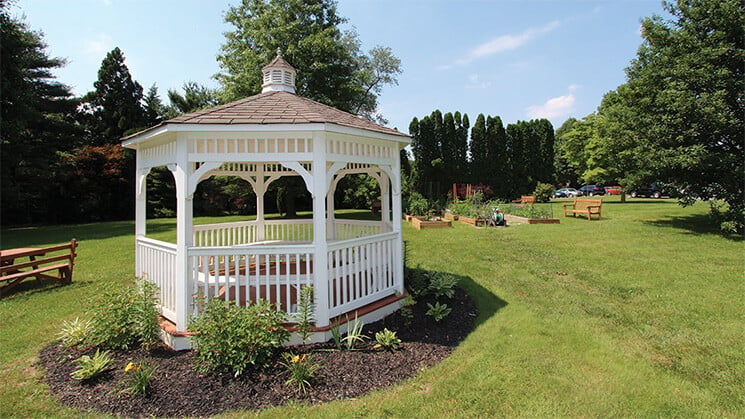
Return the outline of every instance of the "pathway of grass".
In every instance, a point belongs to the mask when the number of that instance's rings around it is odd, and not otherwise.
[[[522,225],[496,229],[477,229],[457,223],[450,230],[419,231],[405,226],[409,265],[458,274],[479,305],[478,327],[448,360],[403,385],[356,400],[309,407],[291,406],[261,412],[268,416],[384,416],[441,417],[445,415],[472,416],[745,416],[745,393],[743,241],[720,237],[704,222],[705,204],[682,209],[669,200],[636,200],[627,204],[608,202],[603,208],[603,221],[563,219],[560,225]],[[33,362],[39,348],[54,339],[62,320],[81,315],[86,301],[109,283],[129,280],[133,267],[133,223],[106,223],[77,226],[3,230],[1,248],[49,245],[77,237],[81,242],[73,285],[23,293],[0,300],[0,364],[0,415],[45,416],[77,415],[52,401]],[[172,239],[172,221],[155,220],[148,227],[161,239]]]

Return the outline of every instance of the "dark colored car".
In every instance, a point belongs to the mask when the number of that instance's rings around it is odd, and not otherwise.
[[[660,198],[665,197],[675,197],[678,195],[676,189],[668,187],[660,183],[654,182],[648,186],[636,189],[631,191],[630,194],[631,198],[642,197]]]
[[[584,196],[601,196],[605,195],[605,190],[603,186],[595,185],[587,185],[580,187],[579,190],[582,194]]]

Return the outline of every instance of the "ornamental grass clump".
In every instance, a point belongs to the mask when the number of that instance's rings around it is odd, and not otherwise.
[[[125,349],[138,345],[149,348],[159,343],[160,328],[158,324],[157,296],[158,286],[144,279],[139,279],[133,284],[115,288],[105,293],[99,298],[90,311],[92,330],[89,340],[91,344],[114,349]]]
[[[311,386],[312,388],[311,381],[317,371],[320,369],[321,365],[313,362],[312,355],[308,354],[296,355],[289,353],[282,353],[284,360],[279,363],[284,366],[289,374],[289,378],[284,382],[289,386],[296,386],[297,390],[302,393],[305,394]]]
[[[192,321],[188,328],[196,355],[195,366],[198,370],[232,372],[236,376],[241,375],[250,364],[260,368],[268,365],[274,350],[279,347],[289,338],[289,334],[282,325],[286,318],[286,312],[276,310],[275,306],[263,300],[249,306],[238,306],[214,297],[208,301],[204,313]]]
[[[90,320],[81,320],[80,318],[76,318],[72,321],[64,321],[61,329],[58,335],[61,343],[65,347],[74,347],[82,344],[86,341],[93,330],[92,323]]]

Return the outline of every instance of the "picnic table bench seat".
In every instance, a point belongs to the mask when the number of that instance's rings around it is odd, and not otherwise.
[[[4,295],[11,289],[27,278],[34,277],[38,280],[45,279],[50,279],[60,283],[66,284],[72,281],[73,266],[76,255],[77,241],[73,238],[70,243],[42,248],[20,248],[0,251],[0,283],[6,283],[0,289],[0,296]],[[56,274],[49,273],[57,270]]]
[[[536,201],[535,196],[520,196],[522,197],[518,200],[513,200],[512,203],[516,205],[513,206],[519,207],[536,204],[535,203]]]

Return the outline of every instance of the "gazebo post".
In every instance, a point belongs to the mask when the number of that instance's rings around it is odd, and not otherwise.
[[[324,327],[329,325],[329,299],[328,266],[328,247],[326,233],[326,222],[327,218],[326,203],[327,190],[329,186],[326,180],[326,139],[324,133],[313,133],[312,187],[313,211],[313,220],[314,232],[313,236],[314,256],[314,269],[313,273],[316,317],[316,327]]]
[[[401,189],[400,160],[396,159],[390,179],[392,192],[392,205],[393,209],[392,213],[393,231],[398,233],[398,238],[395,242],[395,275],[397,291],[402,296],[405,290],[404,283],[404,256],[402,228],[402,200]]]
[[[175,273],[177,278],[175,290],[175,323],[178,330],[187,330],[188,308],[190,304],[189,283],[189,272],[188,249],[193,243],[193,195],[190,191],[189,179],[191,172],[188,157],[187,141],[179,138],[176,149],[176,164],[168,167],[172,170],[175,179],[177,200],[177,223],[176,227],[177,233]]]
[[[264,165],[260,163],[257,173],[254,189],[256,196],[257,211],[256,218],[257,241],[265,241],[264,224],[264,197],[267,187],[265,181],[266,181],[264,173]]]
[[[335,213],[334,194],[336,182],[332,182],[332,185],[329,189],[326,196],[326,207],[328,213],[326,223],[327,221],[327,240],[336,240],[336,236]]]

